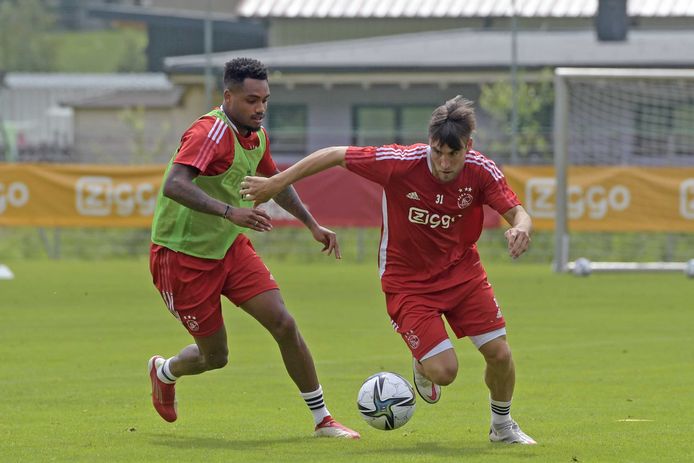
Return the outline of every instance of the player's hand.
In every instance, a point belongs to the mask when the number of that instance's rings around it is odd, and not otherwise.
[[[268,201],[283,189],[281,186],[277,186],[275,181],[270,178],[251,176],[246,176],[240,185],[240,194],[244,200],[254,201],[255,206]]]
[[[227,219],[236,225],[257,231],[262,232],[270,231],[272,229],[271,218],[265,211],[257,208],[240,208],[236,207],[231,209],[227,215]]]
[[[508,243],[508,251],[510,256],[514,259],[518,258],[521,255],[527,250],[531,241],[529,232],[519,227],[514,227],[509,229],[504,233]]]
[[[317,241],[321,242],[324,246],[321,252],[327,253],[327,255],[331,255],[334,250],[334,255],[336,259],[341,259],[341,255],[337,238],[336,233],[324,227],[318,225],[312,228],[311,232],[314,238]]]

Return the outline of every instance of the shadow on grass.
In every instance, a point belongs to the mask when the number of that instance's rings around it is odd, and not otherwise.
[[[513,452],[514,457],[523,457],[532,458],[536,456],[536,452],[527,452],[531,448],[524,446],[512,446],[488,443],[467,444],[463,443],[459,445],[443,444],[438,442],[400,442],[394,447],[379,445],[375,448],[369,444],[369,439],[362,439],[358,442],[340,441],[340,444],[349,444],[349,450],[341,446],[342,450],[356,458],[371,456],[376,452],[380,455],[391,454],[394,458],[418,456],[433,458],[455,458],[490,455],[497,455],[501,457],[509,457],[508,450],[523,447],[523,453]],[[231,450],[236,452],[251,451],[259,451],[270,449],[279,450],[286,445],[294,447],[302,444],[335,445],[339,443],[332,439],[317,439],[311,436],[289,436],[281,438],[262,438],[252,439],[242,436],[221,437],[187,436],[153,433],[146,434],[153,445],[179,449]],[[293,452],[289,451],[287,456]]]
[[[297,436],[290,436],[282,438],[277,438],[249,439],[242,436],[220,437],[192,436],[148,433],[145,435],[150,438],[152,444],[177,449],[190,449],[194,448],[209,449],[243,450],[260,449],[264,447],[271,447],[284,444],[295,444],[307,441],[313,437]]]
[[[447,443],[431,442],[401,443],[396,447],[389,448],[379,447],[377,451],[379,455],[390,454],[395,458],[405,458],[415,456],[419,456],[433,459],[438,459],[474,457],[478,457],[487,455],[492,456],[496,455],[499,458],[506,458],[510,456],[508,450],[519,450],[523,447],[524,453],[513,452],[513,457],[525,457],[532,458],[536,456],[536,452],[528,453],[528,446],[510,445],[505,445],[489,443],[478,444],[462,443],[458,445]],[[374,448],[367,449],[353,449],[350,453],[354,455],[374,455]]]

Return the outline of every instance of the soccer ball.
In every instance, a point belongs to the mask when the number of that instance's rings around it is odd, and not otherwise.
[[[573,274],[579,276],[586,276],[590,275],[592,270],[591,267],[591,261],[586,258],[578,258],[574,263]]]
[[[400,427],[407,423],[414,413],[416,399],[413,388],[409,382],[400,375],[390,372],[381,372],[371,376],[365,380],[360,389],[357,400],[358,409],[363,419],[374,428],[381,430],[392,430]]]
[[[690,278],[694,278],[694,259],[690,259],[686,264],[684,272],[686,276]]]

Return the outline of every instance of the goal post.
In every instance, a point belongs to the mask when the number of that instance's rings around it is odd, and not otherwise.
[[[603,261],[598,254],[581,260],[580,265],[590,264],[588,271],[688,271],[694,259],[694,114],[694,69],[556,68],[554,80],[555,94],[553,132],[555,184],[555,226],[553,268],[555,272],[576,271],[576,258],[585,257],[573,251],[577,233],[650,234],[649,246],[657,242],[669,250],[652,252],[661,258],[651,261],[632,259]],[[587,207],[576,198],[597,204],[595,197],[605,201],[591,213],[585,213]],[[578,174],[582,175],[583,184],[576,184]],[[589,240],[604,239],[590,236]],[[648,237],[638,242],[649,242]]]

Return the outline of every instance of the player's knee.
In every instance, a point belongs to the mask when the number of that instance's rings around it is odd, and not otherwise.
[[[220,369],[227,365],[228,361],[228,351],[221,351],[206,355],[204,358],[205,366],[207,370]]]
[[[426,370],[426,374],[429,379],[436,384],[442,386],[446,386],[451,384],[456,378],[458,370],[457,365],[447,365],[438,365]]]
[[[298,332],[298,327],[293,317],[285,311],[282,316],[278,317],[274,322],[270,328],[271,333],[276,340],[280,341],[293,339],[297,338]]]
[[[512,363],[512,357],[511,350],[508,344],[504,343],[498,346],[497,348],[490,352],[485,355],[485,359],[487,363],[494,365],[506,365]]]

